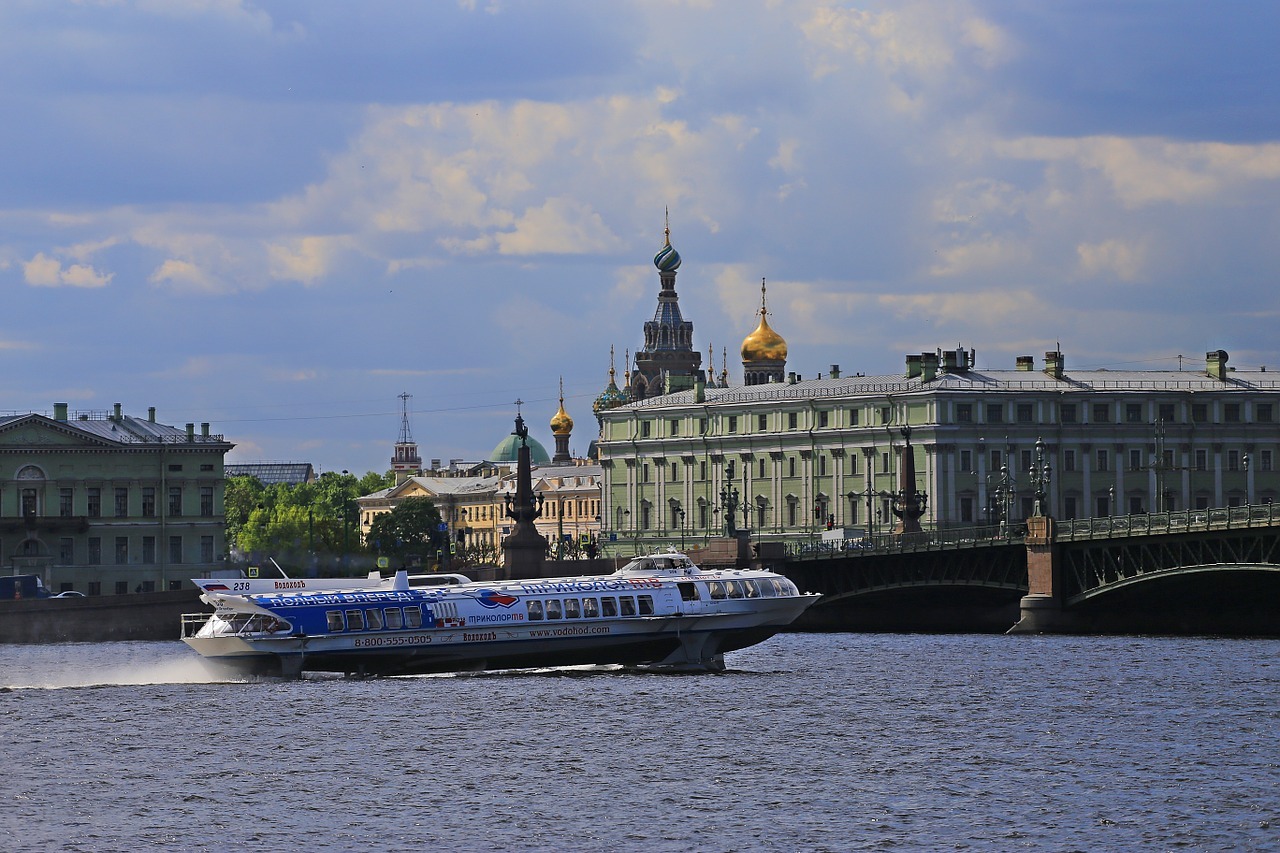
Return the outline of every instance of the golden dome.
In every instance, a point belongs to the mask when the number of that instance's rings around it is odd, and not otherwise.
[[[766,320],[768,312],[765,303],[765,286],[762,279],[762,298],[759,312],[760,320],[757,329],[746,337],[742,343],[741,354],[743,362],[750,363],[765,361],[785,361],[788,351],[785,339],[771,328]]]
[[[563,379],[561,379],[561,386],[558,411],[552,418],[550,422],[550,427],[554,435],[567,435],[571,433],[574,424],[572,419],[565,410],[563,404]]]

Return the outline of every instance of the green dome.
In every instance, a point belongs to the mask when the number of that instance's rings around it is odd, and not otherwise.
[[[501,440],[491,453],[486,461],[497,463],[508,463],[513,465],[517,463],[521,439],[513,433]],[[536,465],[549,463],[550,458],[544,447],[535,438],[529,437],[527,441],[530,453],[530,463]]]

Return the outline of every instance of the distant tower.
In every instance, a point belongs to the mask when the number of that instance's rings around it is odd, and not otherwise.
[[[680,255],[670,244],[669,216],[664,226],[665,245],[653,259],[659,272],[661,286],[654,318],[644,324],[645,347],[637,353],[635,359],[636,376],[631,379],[631,398],[638,400],[693,387],[697,377],[701,375],[701,354],[692,347],[693,323],[682,318],[675,288],[675,278],[681,263]]]
[[[762,277],[761,292],[761,305],[758,312],[760,319],[757,329],[745,338],[742,344],[741,352],[744,374],[744,384],[748,386],[783,381],[785,365],[788,350],[785,340],[769,326],[767,319],[766,294],[765,282]]]
[[[408,402],[413,396],[405,392],[398,396],[402,403],[402,422],[398,440],[394,447],[394,452],[391,462],[397,486],[411,477],[421,474],[422,465],[417,446],[414,442],[411,435]]]
[[[617,387],[614,363],[615,350],[611,345],[610,354],[609,381],[607,387],[596,399],[593,403],[593,411],[597,418],[599,430],[603,428],[603,412],[615,408],[628,402],[626,394]]]
[[[568,463],[572,461],[569,449],[569,442],[574,423],[572,419],[564,409],[563,384],[563,377],[560,377],[559,409],[549,422],[555,441],[555,453],[551,460],[554,463]]]

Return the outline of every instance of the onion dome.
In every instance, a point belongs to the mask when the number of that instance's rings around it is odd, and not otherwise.
[[[611,363],[609,371],[609,381],[607,387],[596,399],[593,403],[593,412],[597,414],[603,411],[617,407],[627,402],[627,395],[618,388],[615,379],[615,371],[613,363],[614,351],[611,346]]]
[[[675,272],[681,266],[681,258],[677,251],[672,247],[670,240],[669,217],[664,227],[665,245],[654,257],[654,264],[660,272]]]
[[[744,363],[752,363],[766,361],[785,361],[788,351],[785,339],[771,328],[766,320],[768,312],[765,303],[765,285],[762,279],[762,298],[759,312],[760,320],[757,329],[747,336],[742,343],[741,356]]]
[[[550,422],[550,427],[553,434],[557,436],[570,434],[573,428],[574,423],[572,419],[564,409],[563,400],[563,380],[561,377],[561,384],[558,410],[552,418]]]

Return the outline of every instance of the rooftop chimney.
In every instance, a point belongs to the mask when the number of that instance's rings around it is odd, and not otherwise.
[[[1062,379],[1064,368],[1064,357],[1060,351],[1047,351],[1045,354],[1045,361],[1044,372],[1048,375],[1055,379]]]
[[[186,423],[186,433],[188,441],[194,441],[194,433],[195,423]]]
[[[210,424],[207,422],[203,422],[201,425],[201,436],[207,438],[210,436]]]
[[[920,376],[922,372],[922,355],[910,354],[906,356],[906,378],[911,379]]]
[[[64,402],[54,404],[54,420],[64,422],[68,420],[68,404]]]
[[[1020,356],[1016,357],[1016,370],[1022,372],[1031,372],[1034,368],[1034,360],[1033,356],[1026,355],[1028,356]]]
[[[1227,372],[1228,353],[1224,350],[1208,351],[1206,357],[1206,365],[1207,374],[1212,378],[1225,381]]]
[[[934,353],[921,353],[921,359],[922,371],[921,375],[922,381],[927,382],[932,381],[937,375],[939,363],[938,355],[935,351]]]
[[[833,379],[840,379],[840,368],[838,364],[832,364],[830,371],[830,377]]]
[[[118,422],[122,419],[122,404],[118,402],[114,404],[113,419]]]
[[[155,424],[156,416],[156,407],[152,406],[148,408],[148,421]]]

